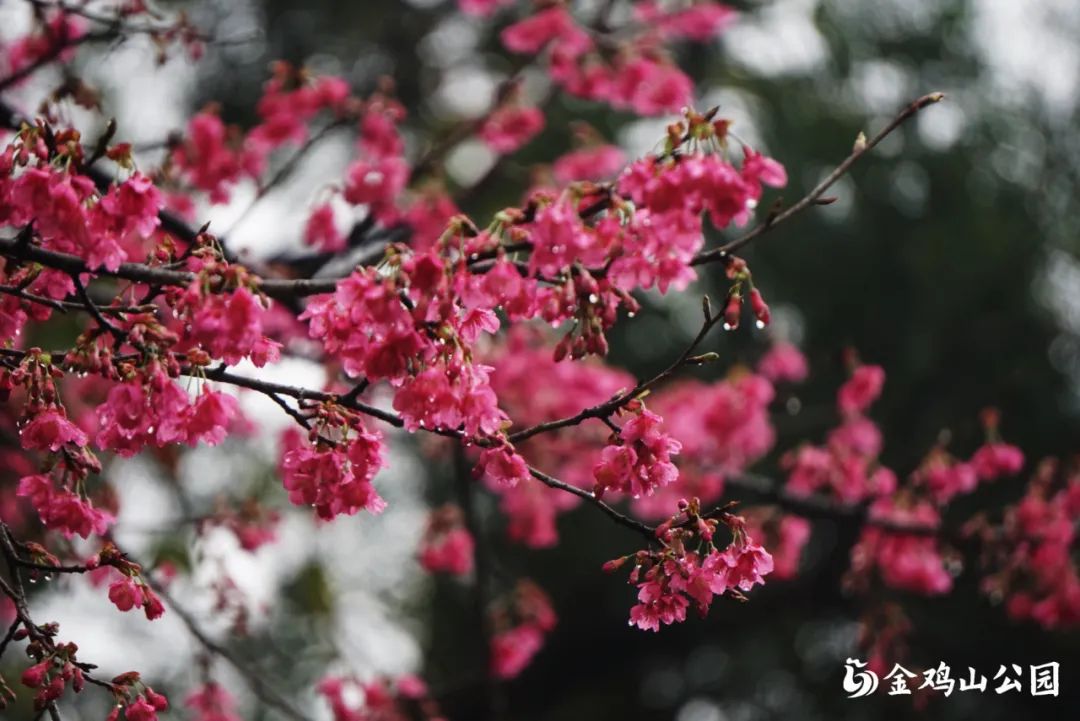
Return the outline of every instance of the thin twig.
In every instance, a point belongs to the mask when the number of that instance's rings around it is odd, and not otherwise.
[[[864,144],[857,143],[851,154],[805,196],[793,205],[776,215],[770,217],[745,234],[719,247],[699,254],[691,261],[691,265],[696,265],[725,260],[733,253],[790,218],[811,206],[854,165],[854,163],[871,150],[907,120],[915,116],[919,111],[944,99],[945,95],[939,91],[922,96],[912,102],[875,136]]]

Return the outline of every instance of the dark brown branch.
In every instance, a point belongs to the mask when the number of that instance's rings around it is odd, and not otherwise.
[[[289,701],[277,692],[275,684],[268,680],[259,672],[251,668],[247,662],[236,655],[233,651],[210,638],[201,628],[192,615],[175,601],[170,594],[147,574],[142,577],[155,593],[167,602],[172,610],[181,620],[192,636],[209,652],[224,659],[243,677],[255,695],[266,704],[274,708],[293,721],[311,721],[311,718],[295,708]]]
[[[114,32],[101,32],[99,33],[88,33],[78,37],[55,43],[48,52],[29,64],[5,77],[0,80],[0,92],[4,91],[28,77],[57,59],[66,51],[82,44],[116,39],[120,36]]]
[[[713,316],[709,315],[704,321],[697,335],[677,359],[657,375],[638,383],[634,388],[617,395],[607,402],[583,410],[576,415],[535,425],[510,435],[509,440],[515,444],[539,434],[579,424],[590,418],[607,419],[635,398],[644,393],[675,373],[690,361],[692,355],[714,326],[722,319],[722,315]]]
[[[549,487],[573,494],[595,506],[617,523],[642,535],[650,541],[656,540],[655,529],[641,522],[622,514],[598,498],[592,493],[559,480],[542,472],[530,466],[529,471],[532,476]]]
[[[849,520],[862,525],[876,527],[886,531],[910,535],[952,538],[957,534],[941,524],[915,524],[899,522],[886,518],[871,516],[867,504],[843,503],[819,494],[804,495],[792,493],[771,478],[751,473],[744,473],[726,479],[725,487],[750,496],[750,505],[761,504],[771,504],[803,517],[836,520]],[[716,515],[718,508],[705,515]]]

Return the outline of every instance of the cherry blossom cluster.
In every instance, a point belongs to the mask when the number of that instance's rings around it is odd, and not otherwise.
[[[496,678],[509,679],[518,676],[530,663],[543,646],[546,635],[554,629],[557,623],[557,617],[546,594],[532,581],[520,580],[509,596],[493,612],[493,624],[497,630],[491,638],[491,670]]]
[[[684,621],[691,604],[704,617],[715,597],[726,594],[740,599],[757,584],[764,584],[764,577],[773,571],[774,563],[771,554],[747,535],[744,518],[725,512],[714,514],[704,512],[698,499],[679,501],[679,512],[657,527],[656,536],[660,546],[659,550],[645,550],[607,562],[603,568],[611,573],[631,561],[633,565],[629,582],[636,586],[638,603],[630,610],[630,624],[644,630],[658,631],[661,626]],[[730,542],[718,546],[716,535],[721,523],[730,533]]]
[[[431,511],[420,546],[418,559],[424,569],[430,572],[443,572],[464,577],[472,572],[474,564],[474,540],[464,525],[464,519],[460,507],[448,504]]]
[[[313,79],[285,63],[277,63],[256,108],[261,121],[245,135],[227,126],[213,107],[204,110],[191,118],[183,138],[172,149],[170,170],[174,180],[207,194],[211,203],[225,203],[230,199],[232,187],[244,179],[259,180],[265,172],[269,155],[287,145],[300,145],[308,138],[310,123],[324,110],[336,117],[348,113],[349,86],[340,78],[329,76]]]
[[[88,681],[104,686],[111,692],[115,705],[107,721],[117,721],[121,716],[128,721],[156,721],[158,712],[168,709],[168,700],[142,681],[138,673],[133,671],[122,674],[107,682],[92,678],[90,673],[94,666],[78,660],[78,646],[73,643],[58,643],[55,639],[59,632],[58,624],[52,623],[39,626],[27,623],[18,628],[12,636],[14,640],[27,639],[26,653],[35,662],[24,670],[20,679],[22,685],[34,691],[34,708],[39,711],[50,708],[69,686],[74,693],[81,693]],[[5,705],[6,699],[0,697],[0,709]]]
[[[0,223],[18,227],[32,225],[42,247],[75,255],[85,259],[89,268],[116,271],[124,260],[141,257],[145,242],[161,224],[158,215],[163,206],[162,194],[147,176],[136,171],[120,183],[111,184],[107,192],[100,193],[91,178],[73,171],[85,161],[80,134],[75,130],[54,131],[39,120],[39,125],[25,127],[0,155]],[[41,289],[56,294],[70,292],[67,283],[50,282],[47,277],[41,284]]]
[[[358,415],[333,404],[321,404],[311,410],[310,429],[305,437],[297,428],[289,428],[282,439],[282,452],[279,469],[290,500],[295,504],[313,507],[319,517],[328,520],[340,514],[352,515],[362,509],[377,515],[386,505],[372,484],[375,474],[384,466],[382,436],[377,430],[367,429]]]
[[[184,705],[189,710],[193,721],[241,721],[241,717],[236,710],[236,702],[228,690],[220,684],[210,681],[192,690],[185,700]]]
[[[1080,622],[1080,573],[1073,555],[1080,509],[1080,476],[1052,459],[1038,465],[1027,485],[1026,492],[1016,505],[1007,509],[1000,525],[982,519],[972,520],[968,532],[982,544],[986,552],[982,559],[990,571],[982,580],[982,589],[995,601],[1004,601],[1008,615],[1019,621],[1031,620],[1048,629],[1075,628]]]
[[[14,392],[24,394],[19,434],[20,446],[25,450],[45,454],[42,472],[25,475],[18,481],[17,494],[29,500],[46,526],[60,531],[66,536],[78,535],[84,538],[105,533],[114,518],[112,514],[93,505],[87,489],[87,478],[101,470],[100,462],[88,446],[89,437],[80,427],[67,418],[65,410],[60,401],[55,382],[62,374],[53,367],[49,356],[38,349],[31,349],[17,369],[0,371],[0,386],[6,395]]]
[[[376,679],[369,681],[362,681],[353,676],[335,676],[326,677],[319,682],[317,689],[330,708],[334,721],[380,721],[394,719],[420,718],[429,721],[444,721],[437,705],[431,697],[426,684],[416,676],[406,675],[393,679]]]
[[[509,0],[458,0],[465,13],[497,19],[501,45],[513,55],[541,57],[554,84],[573,95],[641,115],[678,114],[655,153],[631,162],[594,130],[576,127],[577,146],[536,174],[520,205],[499,210],[485,226],[461,214],[438,176],[448,145],[434,143],[413,158],[406,111],[387,80],[361,99],[345,80],[277,62],[255,109],[259,119],[249,130],[229,125],[213,105],[193,115],[158,167],[139,170],[131,144],[113,142],[115,123],[90,143],[47,102],[39,120],[20,122],[0,153],[0,226],[12,230],[0,256],[0,395],[8,407],[0,423],[22,452],[0,448],[5,484],[0,490],[3,553],[14,574],[86,573],[120,611],[140,610],[152,621],[165,611],[148,572],[105,540],[120,503],[95,452],[129,458],[151,450],[169,464],[176,446],[219,445],[249,425],[225,382],[268,397],[297,423],[281,434],[277,466],[284,496],[324,521],[386,507],[375,485],[388,453],[377,421],[425,436],[437,454],[458,443],[482,485],[496,495],[511,539],[537,549],[556,544],[558,515],[585,503],[646,538],[650,547],[604,564],[610,572],[632,561],[630,625],[649,631],[684,620],[691,605],[704,616],[718,595],[741,599],[758,584],[797,575],[811,522],[781,507],[814,500],[864,520],[847,581],[857,589],[878,579],[891,588],[926,594],[947,593],[959,568],[942,529],[943,510],[955,497],[1023,470],[1024,455],[999,437],[996,417],[987,418],[987,442],[965,461],[936,446],[903,482],[879,461],[883,440],[868,411],[883,390],[884,369],[854,362],[836,400],[840,421],[821,444],[804,443],[782,454],[788,484],[774,495],[781,505],[735,515],[721,497],[777,446],[771,413],[778,386],[807,378],[807,361],[795,346],[776,338],[753,369],[738,365],[711,382],[675,377],[685,367],[719,360],[698,348],[714,325],[735,332],[748,309],[762,330],[773,315],[735,242],[705,251],[705,216],[716,231],[749,224],[767,187],[787,185],[785,168],[729,133],[730,121],[693,109],[694,84],[675,61],[674,44],[711,41],[733,20],[733,10],[710,0],[635,3],[628,25],[615,29],[608,2],[590,19],[562,0],[524,3],[512,20]],[[404,231],[374,258],[333,279],[287,279],[274,268],[242,267],[206,228],[186,227],[174,214],[196,223],[200,200],[222,205],[249,183],[258,202],[329,131],[352,127],[357,142],[345,174],[316,189],[299,239],[330,256],[363,241],[365,227]],[[1000,524],[985,522],[968,530],[991,550],[984,589],[1014,616],[1057,628],[1080,621],[1080,582],[1071,554],[1080,502],[1076,478],[1044,466]],[[728,287],[719,316],[705,299],[703,330],[682,357],[654,379],[639,379],[605,361],[611,327],[641,310],[642,291],[685,291],[711,261],[723,262]],[[108,721],[154,721],[169,703],[132,672],[102,682],[50,625],[29,620],[26,595],[3,587],[1,609],[33,661],[22,677],[40,711],[89,680],[110,690],[115,704]],[[550,600],[537,585],[523,580],[501,599],[479,599],[489,613],[490,677],[510,680],[530,665],[558,623]],[[368,681],[346,674],[327,676],[316,687],[336,721],[442,717],[425,684],[413,676]],[[112,24],[81,6],[43,11],[31,32],[1,52],[0,66],[15,77],[53,59],[65,61],[96,24],[111,33],[149,13],[140,0],[119,5]],[[449,139],[476,137],[500,157],[519,151],[545,130],[549,120],[514,75],[482,116],[465,120]],[[419,532],[419,565],[431,572],[476,577],[485,566],[465,503],[435,509]],[[247,552],[274,543],[280,512],[252,496],[234,504],[221,495],[214,510],[196,519],[196,531],[227,527]],[[297,388],[236,375],[229,366],[269,367],[292,354],[321,361],[328,373],[323,389]],[[16,540],[8,531],[37,532],[14,509],[20,498],[37,512],[43,531],[84,538],[95,550],[88,560],[68,567],[42,543]],[[230,691],[208,678],[184,702],[200,721],[232,721],[240,717]],[[60,351],[47,353],[27,341],[60,310],[87,314]],[[210,583],[216,609],[243,632],[248,614],[238,585],[223,571]],[[155,42],[181,40],[196,54],[202,38],[182,19],[148,29]],[[895,653],[904,624],[889,621],[877,641],[880,659]],[[349,230],[340,224],[343,205],[362,221]],[[663,521],[655,529],[609,505],[625,503],[636,518]]]
[[[864,414],[881,394],[886,375],[880,366],[856,365],[837,393],[837,407],[843,421],[829,433],[824,447],[805,444],[787,453],[782,461],[789,471],[787,490],[800,497],[824,493],[849,506],[868,503],[866,524],[857,543],[852,549],[848,583],[864,587],[875,569],[886,586],[931,596],[949,592],[953,587],[952,576],[958,571],[937,531],[942,527],[941,511],[956,495],[972,493],[979,483],[1017,474],[1025,464],[1023,454],[1014,446],[1001,442],[997,435],[997,413],[984,413],[989,440],[965,462],[952,457],[943,446],[935,447],[902,485],[894,472],[877,461],[882,448],[882,434],[878,427]]]
[[[671,58],[665,43],[674,40],[710,41],[729,24],[734,11],[717,2],[699,2],[686,9],[667,12],[654,2],[636,4],[633,32],[624,37],[588,28],[577,20],[563,2],[539,4],[532,14],[503,29],[500,37],[505,48],[512,53],[533,55],[546,52],[549,76],[569,94],[600,102],[644,116],[675,112],[692,101],[693,83]],[[491,12],[498,3],[470,3],[475,11]]]
[[[128,672],[114,678],[111,683],[112,691],[116,704],[105,721],[117,721],[122,718],[126,721],[157,721],[159,712],[167,711],[169,707],[166,697],[156,692],[142,680],[138,672]]]
[[[44,61],[54,56],[61,60],[70,59],[74,54],[74,46],[78,40],[86,34],[88,23],[82,18],[76,15],[62,12],[52,12],[43,22],[32,28],[30,32],[14,41],[4,49],[0,62],[6,76],[12,76],[30,67],[36,63]]]
[[[806,444],[787,453],[782,462],[789,472],[787,487],[793,493],[805,495],[824,492],[845,503],[857,503],[893,493],[897,485],[895,473],[876,461],[882,446],[882,437],[879,429],[864,413],[880,395],[884,381],[884,371],[880,366],[862,365],[853,370],[851,377],[838,391],[838,405],[842,418],[841,424],[830,432],[824,446]]]
[[[196,277],[187,288],[166,290],[166,301],[174,311],[181,327],[176,352],[186,352],[195,347],[213,358],[234,365],[247,358],[258,368],[279,360],[281,344],[264,336],[264,320],[269,302],[258,290],[258,279],[241,266],[223,262],[212,248],[204,246],[188,254],[186,264]]]

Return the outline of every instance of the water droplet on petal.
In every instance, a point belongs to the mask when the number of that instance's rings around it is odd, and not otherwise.
[[[765,322],[761,320],[757,320],[754,325],[759,329],[763,329],[767,326]]]
[[[732,325],[726,322],[725,321],[722,326],[725,331],[730,331],[734,328],[733,327]]]

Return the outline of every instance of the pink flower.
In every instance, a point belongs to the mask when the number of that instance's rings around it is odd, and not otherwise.
[[[792,515],[784,515],[780,522],[778,531],[779,539],[772,551],[774,565],[773,576],[777,579],[784,580],[794,578],[798,573],[802,552],[811,535],[811,524],[807,519]]]
[[[293,447],[286,449],[279,464],[284,486],[293,504],[313,506],[321,519],[329,520],[340,514],[351,515],[362,509],[378,515],[387,506],[370,482],[383,464],[381,434],[361,429],[345,443],[328,448],[314,448],[301,441],[289,442]]]
[[[47,475],[29,475],[21,478],[17,490],[17,496],[29,498],[43,523],[48,528],[61,531],[68,538],[77,534],[84,538],[94,535],[104,534],[114,519],[111,514],[94,508],[89,501],[75,494],[66,488],[57,489]]]
[[[721,555],[721,560],[728,566],[727,579],[730,586],[738,588],[742,591],[750,591],[755,584],[765,584],[764,577],[773,571],[774,563],[771,554],[758,544],[747,538],[744,543],[730,545]]]
[[[483,449],[473,473],[490,484],[512,487],[518,483],[527,480],[531,477],[526,461],[511,448],[501,447]]]
[[[185,419],[185,430],[188,445],[194,446],[200,441],[210,445],[217,445],[224,439],[228,426],[238,413],[238,401],[233,396],[210,390],[205,385],[203,391],[189,409]]]
[[[670,457],[678,454],[682,445],[661,430],[662,418],[647,410],[643,410],[623,425],[620,436],[625,445],[606,447],[602,452],[600,461],[594,468],[598,496],[611,489],[626,493],[635,498],[652,494],[656,488],[670,484],[678,478],[678,471]]]
[[[122,239],[147,239],[158,228],[161,222],[158,215],[164,204],[161,194],[151,179],[137,171],[122,183],[112,185],[97,206],[102,214],[102,224]]]
[[[373,212],[380,213],[392,207],[408,181],[408,167],[404,160],[399,157],[386,156],[378,158],[357,160],[348,168],[345,188],[343,194],[345,200],[355,205],[370,205]]]
[[[109,588],[108,595],[111,602],[121,611],[126,612],[143,605],[143,593],[140,586],[135,583],[130,577],[125,577],[112,583]]]
[[[215,682],[209,682],[202,686],[194,688],[186,699],[184,705],[195,713],[194,721],[242,721],[235,708],[235,701],[225,688]]]
[[[229,146],[225,125],[215,113],[203,112],[193,116],[188,123],[185,142],[173,150],[172,162],[187,176],[190,183],[198,189],[208,193],[212,203],[226,203],[229,199],[230,189],[249,169],[240,151]]]
[[[493,14],[499,7],[511,4],[514,0],[458,0],[459,7],[463,13],[478,16],[487,16]]]
[[[424,539],[420,551],[419,560],[424,569],[430,572],[444,572],[460,576],[471,573],[474,560],[474,542],[468,531],[460,526]]]
[[[657,633],[661,624],[668,625],[685,620],[689,602],[684,595],[674,592],[670,586],[657,581],[650,581],[639,585],[638,603],[630,609],[630,623],[643,630],[651,630]]]
[[[614,177],[624,166],[627,160],[622,150],[612,145],[600,145],[570,152],[557,159],[553,165],[553,173],[558,182],[565,185],[571,182],[584,180],[599,181]]]
[[[674,65],[659,63],[642,55],[623,64],[619,69],[612,91],[611,101],[616,107],[629,108],[639,115],[650,116],[678,112],[681,108],[692,104],[693,84],[689,77]]]
[[[866,524],[863,529],[861,538],[852,551],[852,570],[858,572],[876,566],[884,582],[892,587],[926,595],[946,594],[952,587],[952,579],[945,567],[937,539],[931,535],[897,532]],[[894,524],[933,527],[940,523],[940,516],[928,502],[920,502],[910,507],[901,507],[887,496],[874,502],[870,509],[870,519],[886,520]]]
[[[993,480],[1002,476],[1017,474],[1023,468],[1024,456],[1021,450],[1015,446],[1003,443],[988,443],[978,449],[972,457],[971,461],[976,473],[981,480]]]
[[[23,673],[21,677],[22,684],[31,688],[38,688],[44,683],[52,664],[50,659],[36,664],[27,668]]]
[[[335,224],[333,208],[329,203],[323,203],[315,208],[309,217],[305,230],[304,238],[306,243],[326,252],[335,252],[345,249],[345,239]]]
[[[758,363],[758,372],[765,377],[774,382],[785,382],[800,383],[808,377],[808,366],[805,358],[798,348],[791,343],[779,342],[774,344]]]
[[[145,617],[151,621],[155,620],[163,615],[165,610],[160,598],[148,587],[144,587],[143,592],[144,596],[143,601],[143,608]]]
[[[743,165],[741,171],[743,177],[752,183],[757,184],[763,183],[772,187],[782,187],[786,185],[788,180],[786,171],[780,163],[745,146]]]
[[[829,447],[841,453],[873,458],[878,456],[883,444],[881,432],[873,422],[865,417],[855,416],[847,419],[837,428],[830,432],[828,439]]]
[[[537,54],[552,41],[567,38],[576,31],[580,32],[566,9],[560,6],[555,6],[537,13],[504,29],[500,35],[503,45],[509,51],[520,54]]]
[[[278,359],[278,344],[265,338],[263,331],[263,323],[267,313],[266,300],[244,286],[227,293],[208,293],[204,284],[198,277],[186,290],[178,302],[178,308],[185,311],[191,322],[186,330],[184,341],[201,347],[208,351],[213,358],[219,358],[230,364],[235,364],[246,358],[250,358],[258,365]]]
[[[144,696],[139,695],[136,700],[125,707],[124,712],[127,721],[157,721],[157,710],[146,700]]]
[[[69,444],[81,447],[86,445],[88,441],[86,434],[79,428],[65,417],[59,409],[49,409],[38,414],[25,426],[20,431],[20,440],[24,449],[57,451],[64,445]]]
[[[155,710],[160,711],[167,710],[169,706],[167,698],[163,695],[156,692],[147,686],[145,693],[146,699]]]
[[[955,495],[970,493],[976,488],[979,479],[975,469],[971,464],[954,462],[946,458],[933,458],[920,470],[919,475],[925,480],[926,486],[937,503],[942,504],[952,499]]]
[[[838,406],[842,413],[849,414],[856,413],[864,411],[880,396],[885,379],[885,372],[880,366],[872,365],[864,365],[856,368],[851,377],[840,389],[838,393]]]
[[[635,3],[634,10],[635,17],[641,22],[658,29],[661,34],[669,37],[684,38],[698,42],[705,42],[718,35],[733,22],[736,14],[735,10],[723,4],[706,0],[672,12],[666,12],[653,0]]]
[[[35,63],[54,55],[62,62],[67,62],[73,56],[77,44],[74,42],[85,34],[87,25],[84,19],[72,13],[64,12],[57,12],[52,14],[47,23],[40,33],[36,32],[25,36],[11,43],[6,49],[7,68],[5,75],[13,74]]]
[[[527,107],[504,106],[489,115],[482,124],[478,132],[479,137],[495,152],[501,154],[509,154],[523,146],[544,128],[544,117],[539,108]]]
[[[417,700],[429,695],[427,684],[422,679],[414,675],[409,674],[398,677],[395,684],[398,693],[405,698]]]
[[[518,626],[495,635],[491,641],[491,665],[494,675],[502,680],[517,677],[528,665],[543,646],[543,633],[534,626],[528,624]]]

